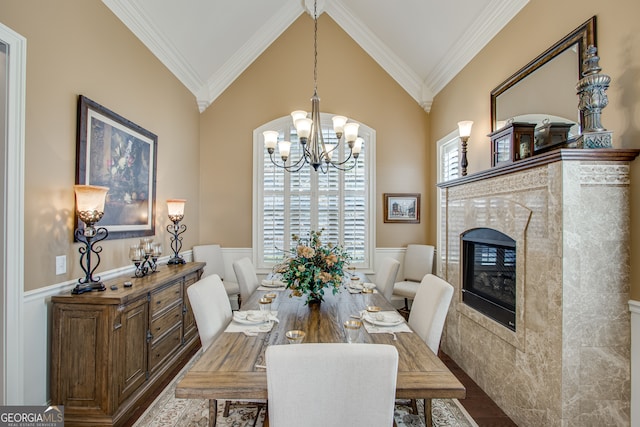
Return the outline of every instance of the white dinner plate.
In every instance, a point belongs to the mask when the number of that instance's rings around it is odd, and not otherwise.
[[[374,317],[369,313],[365,313],[363,317],[368,322],[374,325],[379,326],[395,326],[400,324],[404,322],[404,320],[399,314],[397,318],[396,316],[386,315],[384,320],[379,320]]]
[[[236,311],[233,316],[233,320],[237,322],[242,324],[253,325],[260,324],[265,322],[265,317],[263,313],[257,312],[244,312]]]
[[[285,285],[285,283],[279,280],[262,280],[262,285],[266,287],[275,288],[284,287]]]

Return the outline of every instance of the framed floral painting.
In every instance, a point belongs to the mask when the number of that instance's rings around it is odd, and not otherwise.
[[[420,223],[420,193],[384,193],[384,223]]]
[[[109,233],[108,238],[115,239],[155,235],[155,203],[157,140],[156,135],[80,94],[78,102],[78,126],[76,156],[76,183],[80,184],[105,186],[109,188],[106,199],[104,216],[97,225],[107,228]],[[81,226],[80,220],[76,218],[76,223]]]

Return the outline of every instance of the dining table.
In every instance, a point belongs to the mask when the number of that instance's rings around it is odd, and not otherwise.
[[[367,314],[366,307],[376,307],[386,313],[397,312],[392,304],[376,291],[365,293],[354,291],[347,285],[342,285],[336,294],[325,288],[324,299],[320,304],[307,304],[305,296],[294,296],[289,289],[259,287],[242,305],[241,310],[259,310],[259,300],[269,293],[276,295],[271,304],[271,311],[275,319],[271,330],[261,332],[225,332],[220,334],[186,373],[176,386],[175,393],[176,398],[210,399],[210,409],[210,425],[214,425],[217,411],[216,400],[262,400],[268,398],[265,353],[267,347],[273,345],[303,345],[307,343],[326,343],[347,342],[343,327],[344,321],[358,319]],[[362,320],[365,325],[361,329],[357,342],[366,343],[387,344],[395,346],[399,356],[396,389],[396,399],[464,398],[466,391],[462,384],[418,335],[405,323],[399,326],[404,332],[391,332],[400,329],[374,325]],[[292,330],[301,330],[306,333],[301,344],[289,344],[285,334]],[[425,414],[427,425],[431,424],[430,414]],[[233,320],[227,329],[237,331],[233,327]]]

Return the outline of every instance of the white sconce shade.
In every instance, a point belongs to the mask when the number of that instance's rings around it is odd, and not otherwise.
[[[462,138],[467,138],[470,136],[473,123],[473,121],[460,121],[459,123],[458,121],[459,136]]]
[[[184,211],[186,200],[184,199],[169,199],[168,201],[167,199],[168,214],[170,217],[173,216],[182,216],[184,215]]]
[[[281,157],[281,158],[285,159],[289,157],[290,151],[291,142],[289,141],[281,141],[278,143],[279,153]]]
[[[264,133],[263,131],[264,142],[265,148],[269,149],[274,150],[277,144],[277,142],[279,134],[277,131],[265,131]]]
[[[76,199],[77,211],[80,212],[94,212],[104,213],[104,208],[106,196],[109,189],[108,187],[87,185],[74,185],[74,190]]]
[[[333,127],[335,133],[341,135],[344,131],[344,126],[346,123],[348,119],[344,116],[337,115],[332,117]]]
[[[294,123],[299,138],[308,138],[311,132],[312,120],[308,118],[303,118],[295,121]]]
[[[291,112],[292,119],[294,124],[299,120],[307,117],[307,112],[302,110],[298,110]]]
[[[356,156],[360,154],[362,148],[363,138],[359,137],[355,139],[354,145],[352,151],[355,156],[356,154]]]
[[[348,142],[355,141],[357,138],[358,134],[359,124],[357,123],[346,123],[344,126],[344,132],[345,140]]]

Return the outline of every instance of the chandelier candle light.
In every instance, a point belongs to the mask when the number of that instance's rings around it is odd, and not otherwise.
[[[467,157],[467,142],[470,136],[473,123],[473,121],[458,121],[459,136],[462,142],[462,148],[460,165],[461,167],[461,175],[466,177],[468,164]]]
[[[110,188],[106,187],[87,185],[75,185],[74,189],[76,201],[76,206],[78,218],[85,224],[85,228],[77,228],[74,233],[75,239],[83,244],[79,249],[80,257],[80,265],[86,277],[78,279],[78,283],[72,291],[72,294],[80,294],[94,290],[103,291],[106,289],[99,276],[94,277],[93,274],[100,262],[100,253],[102,250],[102,246],[93,246],[97,243],[107,238],[108,232],[106,228],[102,227],[94,228],[94,224],[100,221],[104,214],[104,208],[106,195]],[[96,263],[92,267],[92,253],[96,258]]]
[[[279,133],[275,131],[263,131],[264,144],[273,164],[290,172],[300,171],[305,164],[309,164],[317,171],[328,172],[329,165],[339,170],[349,170],[355,167],[362,148],[363,139],[358,137],[359,124],[353,122],[347,123],[348,118],[340,115],[332,117],[333,127],[338,143],[334,144],[325,144],[320,119],[320,99],[317,94],[317,2],[314,2],[314,91],[311,99],[312,103],[311,118],[307,117],[307,112],[298,110],[291,113],[302,151],[302,156],[294,163],[287,164],[290,154],[291,142],[286,140],[278,142]],[[349,154],[344,161],[333,160],[334,151],[340,148],[340,141],[343,136],[345,141],[349,148]],[[273,157],[277,145],[282,163],[278,163]],[[353,158],[351,165],[346,163]]]
[[[184,209],[186,201],[185,199],[172,199],[168,200],[167,199],[168,217],[174,223],[167,226],[168,232],[172,235],[171,240],[171,247],[174,253],[173,257],[168,262],[169,265],[176,264],[185,264],[186,262],[179,253],[182,247],[182,237],[179,236],[186,231],[186,224],[178,225],[184,216]]]

